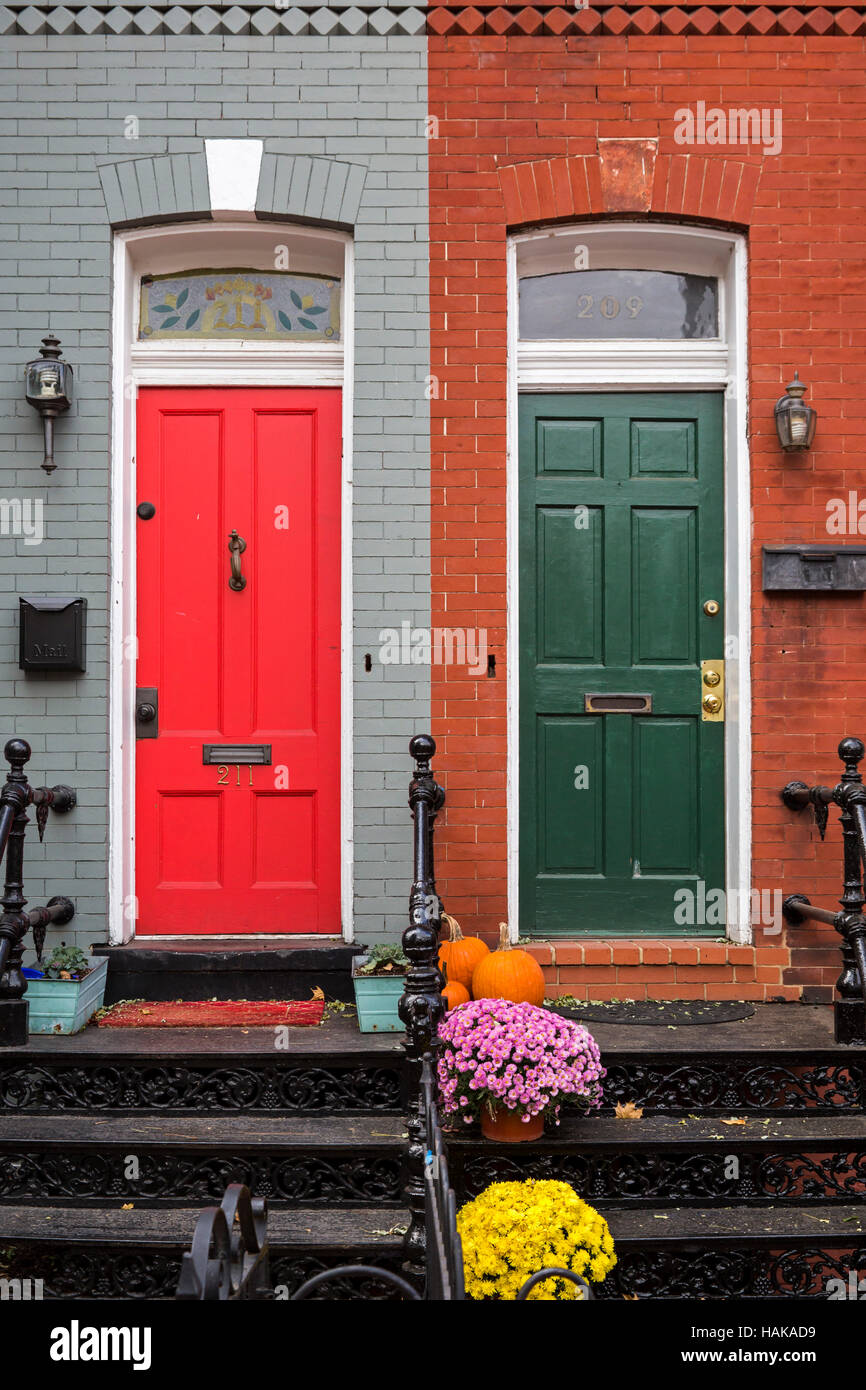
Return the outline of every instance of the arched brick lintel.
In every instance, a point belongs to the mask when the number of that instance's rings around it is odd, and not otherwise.
[[[104,163],[98,170],[110,224],[117,229],[163,222],[211,219],[214,215],[207,159],[204,150],[199,153],[183,153]],[[366,166],[325,157],[263,153],[258,145],[254,216],[260,219],[284,219],[352,230],[357,220],[367,173]],[[225,143],[255,145],[254,141]]]
[[[691,153],[659,156],[655,140],[599,140],[599,154],[529,161],[499,168],[506,223],[510,229],[542,222],[598,215],[637,213],[685,217],[744,226],[750,225],[762,165],[722,156]]]

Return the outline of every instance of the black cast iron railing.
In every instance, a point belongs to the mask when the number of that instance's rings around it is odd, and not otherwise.
[[[198,1301],[262,1299],[271,1296],[267,1226],[267,1198],[252,1198],[247,1186],[235,1182],[227,1187],[220,1206],[208,1208],[200,1215],[195,1229],[191,1250],[183,1254],[177,1299]]]
[[[434,831],[436,819],[446,800],[443,788],[435,781],[430,765],[437,746],[430,735],[417,735],[410,741],[409,752],[417,765],[409,787],[409,804],[413,822],[413,880],[409,902],[409,923],[402,937],[402,945],[409,962],[404,991],[399,1003],[399,1017],[404,1024],[407,1079],[407,1126],[409,1139],[406,1160],[406,1194],[410,1224],[405,1239],[405,1269],[419,1278],[426,1266],[425,1180],[426,1132],[425,1098],[422,1085],[423,1058],[430,1057],[435,1067],[438,1027],[445,1011],[441,992],[444,982],[437,963],[442,909],[436,886],[434,860]]]
[[[836,984],[838,997],[834,1002],[835,1039],[838,1043],[866,1045],[866,928],[864,884],[866,865],[866,791],[858,766],[866,753],[863,742],[849,736],[840,742],[837,752],[845,767],[836,786],[809,786],[801,781],[790,781],[781,792],[782,801],[790,810],[799,812],[811,806],[820,835],[824,839],[831,803],[840,808],[843,845],[843,891],[840,900],[842,911],[836,912],[814,906],[804,894],[792,894],[783,901],[784,918],[792,924],[813,920],[832,925],[841,937],[842,969]]]
[[[37,956],[41,960],[47,925],[64,925],[73,919],[75,909],[69,897],[53,897],[46,906],[27,910],[23,887],[24,838],[29,820],[26,809],[33,805],[40,842],[43,837],[49,811],[66,812],[76,805],[76,793],[72,788],[62,785],[35,788],[30,785],[24,769],[31,756],[31,748],[25,740],[16,738],[7,742],[3,752],[11,768],[0,791],[0,862],[5,857],[5,883],[0,908],[0,1046],[19,1046],[27,1043],[28,1035],[28,1014],[25,996],[27,986],[22,971],[25,934],[32,929]]]

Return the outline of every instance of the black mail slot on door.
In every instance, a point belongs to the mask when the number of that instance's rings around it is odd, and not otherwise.
[[[45,596],[19,596],[19,667],[24,670],[51,670],[84,672],[86,668],[86,619],[87,599],[66,595],[49,595]]]
[[[271,745],[223,745],[205,744],[202,748],[202,760],[204,765],[271,765]]]
[[[649,694],[618,694],[597,693],[584,695],[584,713],[624,713],[635,714],[652,712],[653,697]]]

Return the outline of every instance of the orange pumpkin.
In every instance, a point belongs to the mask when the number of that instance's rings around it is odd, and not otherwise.
[[[470,989],[474,971],[479,962],[489,954],[489,948],[479,937],[463,937],[459,922],[448,914],[443,912],[442,921],[448,924],[450,939],[440,943],[438,961],[440,969],[446,970],[449,981]]]
[[[545,993],[545,983],[542,969],[535,959],[525,951],[513,948],[508,939],[508,928],[506,923],[500,923],[500,943],[495,951],[486,955],[476,966],[472,979],[472,993],[474,998],[501,998],[514,1002],[525,1002],[539,1006],[543,1004]]]
[[[469,1002],[470,998],[469,992],[463,985],[455,981],[446,984],[442,991],[442,996],[445,1001],[446,1012],[458,1006]]]

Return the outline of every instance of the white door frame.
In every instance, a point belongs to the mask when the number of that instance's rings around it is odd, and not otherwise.
[[[747,245],[742,235],[704,228],[657,223],[600,222],[528,232],[509,238],[507,252],[508,337],[507,444],[508,777],[507,782],[508,905],[512,939],[519,935],[519,627],[518,574],[518,395],[522,391],[722,390],[725,398],[725,635],[726,683],[725,762],[727,902],[748,903],[751,884],[751,709],[750,658],[751,618],[751,497],[747,422],[748,394],[747,333]],[[720,339],[668,342],[653,340],[520,342],[518,336],[518,274],[573,269],[578,246],[588,253],[578,268],[662,269],[720,276]],[[728,938],[743,944],[753,941],[749,920],[728,921]]]
[[[109,646],[109,816],[108,923],[110,944],[123,944],[134,937],[137,901],[135,894],[135,689],[136,657],[135,408],[138,388],[143,385],[234,386],[339,386],[342,391],[341,571],[341,723],[340,820],[342,940],[353,940],[353,885],[352,484],[354,267],[352,238],[344,233],[279,223],[214,219],[116,233],[113,250],[110,599]],[[291,269],[331,269],[343,278],[341,344],[158,341],[137,342],[138,287],[141,274],[204,266],[273,269],[275,246],[289,245]],[[279,934],[244,934],[244,940],[280,940]],[[225,937],[195,937],[204,944]],[[153,938],[154,944],[178,938]],[[303,937],[285,934],[293,942]]]

